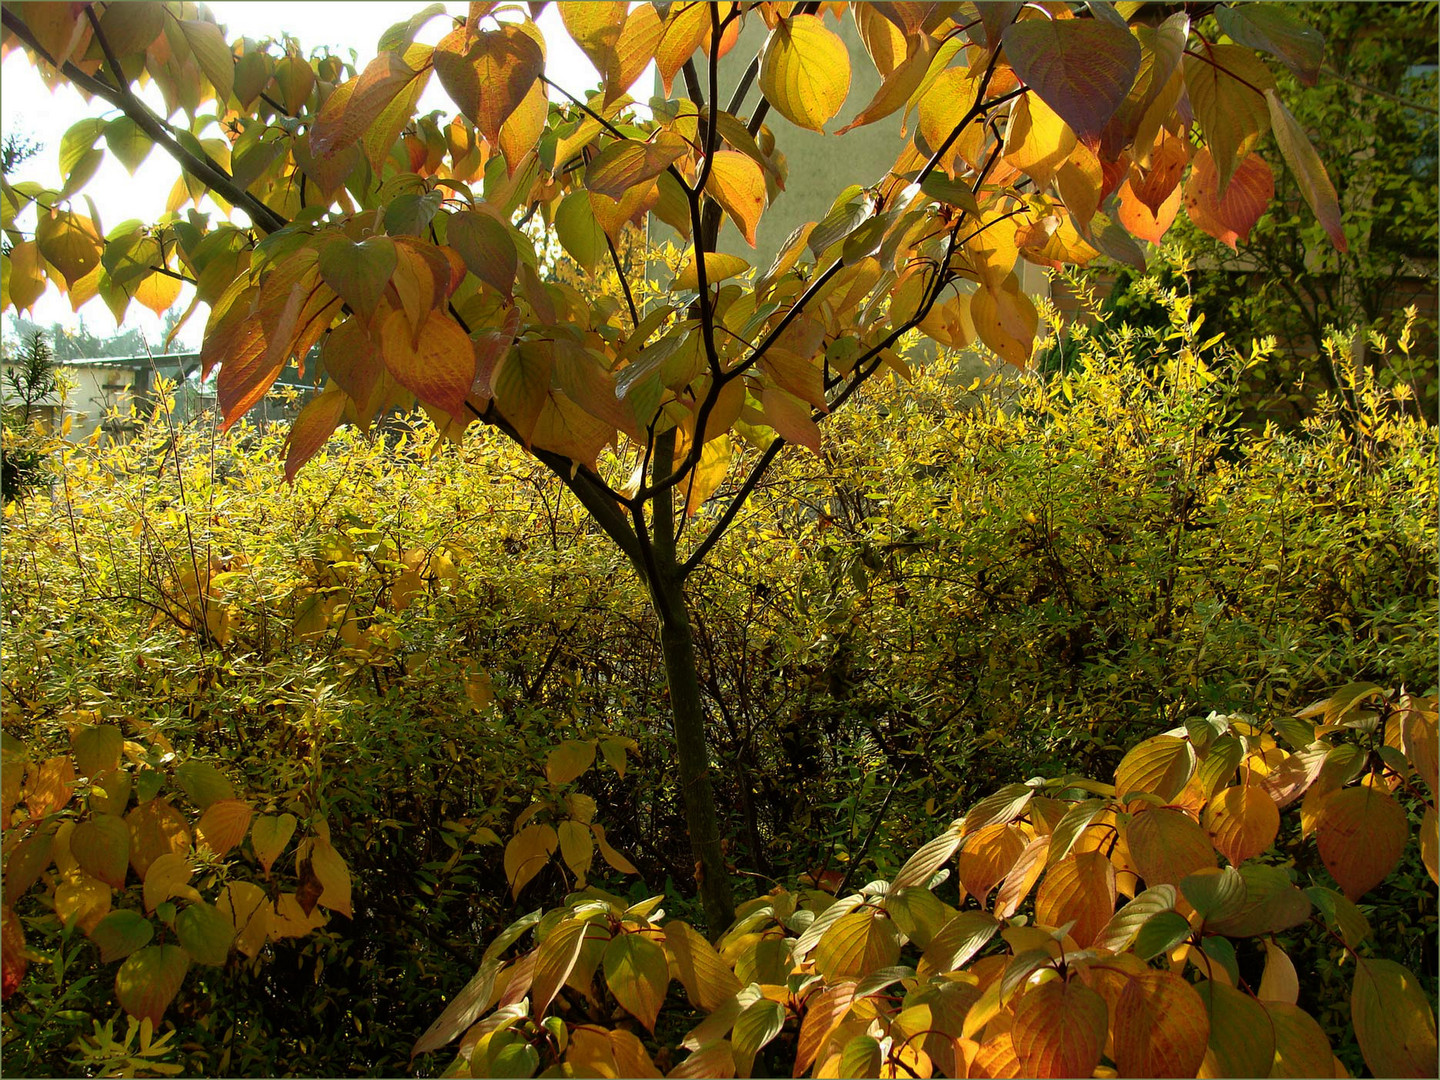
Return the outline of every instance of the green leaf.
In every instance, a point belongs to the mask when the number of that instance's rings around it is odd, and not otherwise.
[[[1294,174],[1306,200],[1337,249],[1348,254],[1348,242],[1343,231],[1337,197],[1324,166],[1306,134],[1273,90],[1268,89],[1265,96],[1277,143],[1288,165]]]
[[[1203,980],[1195,986],[1209,1013],[1209,1036],[1203,1067],[1206,1076],[1227,1077],[1269,1076],[1275,1053],[1275,1035],[1264,1006],[1253,997],[1219,981]]]
[[[335,235],[320,248],[318,266],[322,279],[356,312],[367,319],[371,317],[396,267],[397,257],[394,241],[387,236],[372,236],[357,244],[342,235]]]
[[[115,989],[117,999],[127,1013],[139,1019],[149,1019],[157,1028],[163,1019],[166,1010],[180,988],[191,960],[185,949],[177,945],[146,946],[128,957],[116,974]]]
[[[605,948],[602,962],[606,983],[617,1002],[653,1033],[656,1018],[664,1001],[669,983],[668,963],[663,947],[642,933],[618,933]]]
[[[583,191],[572,191],[561,199],[559,206],[555,212],[554,225],[558,239],[568,255],[587,272],[592,272],[606,256],[607,251],[605,234],[595,217],[587,194]]]
[[[473,211],[461,211],[447,218],[446,240],[460,255],[470,272],[508,299],[512,298],[519,257],[519,252],[509,226],[490,214]]]
[[[153,142],[130,117],[121,116],[110,122],[105,128],[105,140],[109,149],[132,175],[145,160],[154,146]]]
[[[1223,31],[1239,44],[1277,56],[1308,88],[1316,85],[1325,51],[1325,41],[1323,35],[1296,17],[1291,11],[1280,5],[1255,3],[1239,5],[1223,5],[1215,9],[1214,14]]]
[[[1437,1056],[1437,1042],[1435,1014],[1418,978],[1404,966],[1388,960],[1359,957],[1356,962],[1356,970],[1350,1005],[1351,1021],[1365,1061],[1374,1076],[1423,1077],[1434,1075]]]
[[[176,778],[188,798],[200,809],[206,809],[213,803],[222,799],[235,799],[234,787],[217,767],[207,762],[189,760],[176,769]]]
[[[749,1075],[755,1057],[759,1051],[779,1034],[785,1022],[785,1008],[778,1002],[762,997],[745,1008],[736,1019],[731,1036],[732,1050],[735,1059],[737,1076]]]
[[[232,94],[234,85],[235,63],[233,52],[220,28],[215,23],[198,20],[180,20],[179,26],[201,70],[215,90],[221,113],[225,104]]]
[[[1172,910],[1160,912],[1149,918],[1139,929],[1134,942],[1134,953],[1143,960],[1149,960],[1170,950],[1188,937],[1190,932],[1189,922],[1177,912]]]
[[[1006,56],[1017,75],[1083,140],[1094,141],[1129,93],[1139,71],[1142,58],[1141,45],[1129,31],[1110,22],[1097,19],[1052,20],[1040,18],[1014,23],[1005,28],[1002,37]]]
[[[191,957],[199,963],[223,967],[236,932],[230,920],[213,906],[204,902],[190,904],[177,915],[175,922],[176,935]]]
[[[101,950],[101,963],[106,963],[126,957],[148,944],[154,933],[153,924],[138,912],[128,909],[113,910],[103,918],[90,933],[90,938]]]
[[[1244,880],[1236,869],[1232,867],[1203,869],[1184,878],[1180,883],[1181,892],[1200,915],[1207,920],[1222,919],[1239,911],[1246,898],[1246,888]]]

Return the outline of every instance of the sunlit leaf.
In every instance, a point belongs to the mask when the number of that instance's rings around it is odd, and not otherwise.
[[[815,15],[798,15],[781,19],[768,37],[761,55],[759,85],[766,98],[778,112],[796,126],[818,131],[839,112],[848,94],[850,82],[849,54],[844,42]]]

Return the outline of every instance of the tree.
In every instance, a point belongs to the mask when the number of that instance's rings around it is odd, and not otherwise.
[[[901,351],[916,328],[948,347],[980,344],[1017,366],[1030,359],[1039,318],[1015,271],[1018,258],[1052,268],[1108,256],[1131,262],[1169,226],[1189,166],[1217,219],[1245,233],[1268,201],[1256,141],[1270,129],[1327,233],[1344,248],[1334,190],[1255,49],[1312,78],[1319,60],[1312,30],[1261,5],[1224,8],[1229,42],[1170,5],[967,4],[693,3],[629,4],[560,3],[564,26],[603,76],[598,93],[550,103],[543,37],[532,20],[542,7],[475,3],[434,48],[414,41],[439,4],[391,27],[364,68],[287,43],[230,41],[204,10],[181,4],[11,5],[4,10],[5,47],[23,47],[43,72],[119,109],[119,118],[84,120],[64,136],[65,189],[7,185],[4,228],[34,202],[39,222],[10,255],[5,302],[25,309],[53,282],[79,300],[99,295],[120,319],[132,298],[163,311],[184,277],[211,308],[202,353],[206,370],[219,366],[218,400],[228,426],[261,398],[287,362],[321,342],[329,384],[299,415],[290,436],[289,476],[345,421],[365,426],[383,409],[418,401],[450,438],[475,421],[499,427],[552,469],[643,581],[659,620],[685,813],[708,930],[718,935],[733,914],[685,587],[785,444],[821,449],[819,422],[883,370],[906,371]],[[753,244],[757,224],[786,179],[778,144],[788,125],[819,131],[838,116],[849,88],[850,56],[825,19],[852,16],[883,85],[837,135],[903,113],[893,166],[867,188],[851,183],[821,221],[799,228],[764,274],[715,249],[726,218]],[[690,245],[665,301],[641,305],[622,274],[623,303],[539,278],[533,244],[512,223],[538,213],[571,252],[611,257],[624,225],[654,213]],[[129,222],[106,234],[73,200],[106,151],[133,165],[158,144],[181,168],[170,213],[151,227]],[[769,34],[728,102],[721,104],[716,60],[733,45],[741,20],[763,20]],[[628,92],[653,60],[668,92],[639,120]],[[413,116],[417,100],[433,75],[460,110],[453,119]],[[160,86],[166,118],[142,104],[131,87],[144,74]],[[197,210],[204,194],[249,218],[240,225]]]

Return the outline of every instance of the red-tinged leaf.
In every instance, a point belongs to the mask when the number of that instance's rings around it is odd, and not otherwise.
[[[776,387],[765,387],[761,393],[761,403],[766,423],[782,438],[788,442],[804,446],[818,456],[821,452],[820,431],[812,418],[810,408],[793,396]]]
[[[995,823],[967,835],[957,862],[957,876],[964,891],[978,900],[983,908],[986,904],[990,893],[1011,871],[1029,843],[1029,837],[1017,826],[1006,823]]]
[[[0,1000],[8,1000],[23,982],[28,964],[25,949],[25,938],[23,928],[18,918],[7,903],[0,912]]]
[[[1113,1057],[1120,1075],[1134,1077],[1162,1077],[1195,1076],[1204,1057],[1209,1038],[1209,1021],[1205,1004],[1195,989],[1177,974],[1163,971],[1149,971],[1129,978],[1112,1013]]]
[[[1194,987],[1209,1012],[1209,1034],[1201,1071],[1208,1077],[1252,1077],[1268,1075],[1275,1056],[1275,1036],[1265,1007],[1253,997],[1217,980],[1204,980]]]
[[[3,900],[6,905],[13,905],[29,890],[52,861],[55,837],[54,831],[34,833],[22,840],[6,854],[3,879]]]
[[[674,958],[676,975],[683,985],[692,1004],[708,1013],[716,1010],[742,990],[740,983],[729,966],[709,942],[686,923],[675,920],[666,924],[664,928],[666,946]]]
[[[525,827],[510,840],[505,849],[504,860],[506,876],[511,888],[512,896],[517,897],[526,885],[542,870],[558,847],[558,836],[552,826],[544,824],[533,824]]]
[[[1114,914],[1117,893],[1114,867],[1109,858],[1097,850],[1068,855],[1048,869],[1036,895],[1036,922],[1042,925],[1059,928],[1073,922],[1069,933],[1080,947],[1087,948],[1106,926]]]
[[[1222,197],[1237,166],[1270,127],[1270,118],[1263,92],[1274,89],[1275,83],[1266,66],[1249,49],[1234,45],[1210,45],[1201,43],[1199,54],[1185,56],[1183,67],[1185,84],[1196,120],[1204,134],[1219,177],[1218,191]]]
[[[1348,254],[1348,242],[1344,234],[1336,193],[1323,164],[1306,134],[1272,89],[1267,89],[1265,99],[1277,143],[1286,162],[1294,174],[1306,200],[1337,249]]]
[[[1440,730],[1437,726],[1437,717],[1434,697],[1418,701],[1412,700],[1403,716],[1402,725],[1403,748],[1411,764],[1430,789],[1433,801],[1440,792]]]
[[[1193,749],[1187,740],[1172,735],[1160,735],[1141,741],[1125,754],[1115,771],[1115,793],[1122,801],[1132,793],[1152,794],[1167,802],[1173,799],[1184,789],[1196,767],[1196,757]]]
[[[191,834],[185,819],[167,800],[155,798],[142,803],[129,812],[126,819],[131,835],[130,862],[138,877],[143,881],[155,860],[166,854],[186,854],[191,846]]]
[[[747,155],[732,151],[717,151],[706,184],[706,193],[713,196],[740,230],[751,247],[756,246],[756,230],[766,202],[766,189],[763,174],[758,164]]]
[[[1094,142],[1133,86],[1142,61],[1142,49],[1128,29],[1104,20],[1091,18],[1057,20],[1033,19],[1011,24],[1002,32],[1005,54],[1017,76],[1056,112],[1082,140]]]
[[[178,992],[190,964],[190,955],[179,945],[146,946],[130,956],[120,968],[115,977],[116,998],[128,1014],[139,1019],[148,1019],[158,1028],[168,1007]]]
[[[1192,151],[1187,140],[1165,131],[1151,154],[1149,166],[1135,170],[1127,184],[1135,197],[1157,215],[1166,204],[1171,201],[1180,185],[1184,169],[1190,160]]]
[[[140,913],[129,909],[110,911],[90,932],[90,938],[100,949],[102,963],[108,963],[127,957],[148,944],[154,936],[154,925]]]
[[[1269,167],[1257,153],[1251,153],[1238,165],[1223,198],[1218,195],[1219,179],[1207,148],[1197,154],[1189,179],[1184,187],[1184,200],[1188,216],[1196,226],[1235,250],[1238,242],[1247,240],[1251,230],[1267,208],[1274,194],[1273,176]]]
[[[1355,901],[1386,878],[1398,863],[1409,837],[1408,823],[1405,812],[1398,802],[1383,789],[1361,784],[1334,792],[1325,801],[1316,826],[1318,848],[1325,866],[1335,878],[1348,899]]]
[[[343,416],[348,399],[345,393],[337,387],[332,387],[315,396],[303,407],[293,423],[286,439],[286,456],[284,474],[287,482],[292,482],[301,467],[317,453],[334,432]]]
[[[1334,1054],[1324,1030],[1310,1015],[1294,1005],[1273,1001],[1264,1001],[1275,1037],[1275,1055],[1269,1075],[1273,1078],[1300,1078],[1325,1076],[1334,1074]]]
[[[287,812],[277,816],[262,816],[255,819],[251,833],[252,849],[264,872],[268,878],[272,866],[288,845],[297,827],[297,820],[294,815]]]
[[[1024,1075],[1034,1077],[1089,1077],[1098,1064],[1104,1048],[1109,1025],[1108,1006],[1102,997],[1077,979],[1068,981],[1052,980],[1025,992],[1016,1003],[1011,1038]]]
[[[820,16],[798,15],[780,20],[767,39],[760,58],[759,85],[765,97],[780,114],[797,126],[818,132],[839,112],[848,94],[850,83],[849,52],[840,37],[824,26]]]
[[[1276,56],[1308,87],[1316,85],[1325,51],[1324,36],[1299,19],[1288,9],[1271,4],[1251,4],[1217,8],[1214,13],[1221,27],[1235,42]]]
[[[442,85],[455,103],[490,143],[496,143],[503,123],[522,103],[544,69],[544,54],[538,42],[517,25],[505,24],[496,29],[472,34],[464,27],[458,28],[441,40],[434,50],[434,67]]]
[[[1001,1080],[1024,1077],[1024,1073],[1010,1032],[1003,1032],[981,1044],[968,1074],[972,1077],[994,1078]],[[849,1074],[853,1076],[868,1076],[877,1074],[872,1070]]]
[[[432,308],[426,314],[422,326],[414,327],[404,311],[394,312],[387,317],[381,331],[381,355],[391,375],[422,402],[442,410],[463,422],[467,415],[465,401],[475,376],[475,355],[472,343],[457,323],[442,312]]]
[[[31,766],[31,776],[27,785],[26,808],[31,818],[39,818],[61,809],[69,802],[73,792],[76,778],[74,768],[69,755],[60,755]]]
[[[1418,978],[1405,967],[1392,961],[1359,957],[1356,962],[1356,970],[1350,1005],[1351,1020],[1362,1054],[1373,1075],[1380,1077],[1426,1077],[1435,1075],[1437,1055],[1436,1017]]]
[[[341,85],[326,101],[310,130],[310,150],[316,156],[322,158],[331,156],[357,142],[386,109],[417,77],[417,73],[395,52],[384,52],[374,58],[353,82]]]
[[[712,28],[709,4],[701,2],[682,3],[671,5],[662,37],[655,53],[655,61],[660,74],[665,95],[669,97],[675,76],[704,40],[710,37]]]
[[[1205,809],[1202,822],[1214,845],[1235,866],[1265,851],[1274,841],[1278,834],[1280,822],[1279,811],[1268,794],[1257,786],[1232,786],[1219,793]]]
[[[532,1015],[538,1019],[543,1016],[559,990],[569,979],[577,961],[590,924],[582,919],[568,918],[556,925],[537,948],[532,986]]]
[[[1278,809],[1283,809],[1305,793],[1319,776],[1329,751],[1329,747],[1322,747],[1315,750],[1305,750],[1290,755],[1269,773],[1258,781],[1259,786],[1271,799]]]
[[[652,140],[624,139],[611,142],[587,165],[584,186],[590,191],[607,196],[618,201],[634,186],[654,179],[690,150],[689,144],[677,135],[661,131]]]
[[[319,250],[318,267],[322,279],[357,313],[368,321],[373,315],[376,307],[396,267],[397,259],[394,241],[387,236],[372,236],[359,243],[352,243],[346,236],[335,234]]]
[[[78,824],[70,836],[70,850],[85,872],[115,888],[123,888],[129,862],[130,832],[126,824],[121,818],[109,815],[97,815]]]
[[[1123,828],[1131,860],[1145,883],[1150,886],[1164,884],[1177,885],[1193,872],[1216,866],[1215,852],[1205,832],[1187,814],[1178,810],[1159,808],[1137,813]]]
[[[1153,210],[1136,196],[1131,184],[1128,180],[1120,189],[1120,203],[1117,215],[1122,226],[1136,238],[1154,244],[1160,243],[1177,215],[1181,202],[1181,188],[1177,185],[1159,208]]]
[[[857,984],[847,981],[830,986],[808,1001],[798,1037],[796,1057],[792,1075],[799,1078],[813,1064],[819,1051],[824,1047],[830,1035],[849,1013]]]
[[[640,933],[619,933],[611,939],[605,948],[602,964],[607,987],[620,1005],[640,1021],[645,1028],[653,1033],[656,1019],[666,994],[670,979],[668,965],[664,949],[652,939]]]

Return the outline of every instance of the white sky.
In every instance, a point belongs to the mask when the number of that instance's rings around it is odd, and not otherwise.
[[[230,40],[243,36],[259,39],[292,35],[305,51],[327,45],[344,57],[354,48],[360,70],[374,55],[382,32],[428,6],[421,0],[409,2],[293,2],[289,0],[216,0],[208,5]],[[119,113],[99,99],[87,104],[76,90],[62,86],[51,94],[18,47],[5,58],[0,74],[0,130],[27,134],[45,145],[40,154],[21,165],[11,180],[36,180],[58,189],[62,184],[58,163],[60,138],[69,127],[86,116],[113,116]],[[110,154],[82,191],[94,200],[105,231],[130,218],[151,221],[160,216],[178,174],[173,160],[157,147],[132,177]],[[599,85],[598,73],[564,30],[555,5],[547,5],[538,21],[547,45],[547,76],[579,97]],[[42,327],[57,323],[74,328],[82,317],[87,328],[99,336],[110,336],[118,330],[107,306],[97,298],[74,314],[68,298],[52,289],[38,301],[29,317]],[[158,351],[161,322],[139,303],[131,303],[125,325],[140,327]],[[433,77],[418,105],[419,116],[437,109],[450,116],[457,110]],[[181,331],[174,348],[197,347],[207,313],[203,305]],[[434,45],[453,24],[439,16],[425,25],[417,40]],[[446,4],[449,13],[463,17],[468,5],[460,1]],[[21,229],[33,229],[33,210],[20,218]],[[160,98],[152,85],[141,97],[156,104]],[[193,295],[186,285],[179,302],[182,311]],[[638,93],[654,79],[648,74],[636,83]]]

